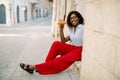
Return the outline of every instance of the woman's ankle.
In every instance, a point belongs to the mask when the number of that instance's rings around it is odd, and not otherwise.
[[[35,70],[36,70],[36,66],[34,65],[30,65],[30,69]]]

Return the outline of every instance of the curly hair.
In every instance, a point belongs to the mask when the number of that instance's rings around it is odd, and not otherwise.
[[[72,23],[70,21],[70,17],[73,13],[74,14],[79,18],[79,24],[84,24],[84,20],[81,14],[77,11],[72,11],[70,12],[69,13],[67,19],[67,24],[69,27],[73,27]]]

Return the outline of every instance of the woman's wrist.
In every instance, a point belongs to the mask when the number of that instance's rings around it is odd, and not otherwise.
[[[60,25],[59,28],[62,29],[64,28],[64,25]]]

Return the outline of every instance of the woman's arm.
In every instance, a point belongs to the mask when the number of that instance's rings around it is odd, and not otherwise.
[[[70,37],[69,36],[65,37],[64,34],[63,30],[64,26],[65,25],[59,25],[60,31],[60,36],[61,42],[65,43],[66,42],[70,40]]]

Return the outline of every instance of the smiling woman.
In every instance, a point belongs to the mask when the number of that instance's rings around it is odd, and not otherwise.
[[[71,66],[75,61],[81,61],[82,59],[82,53],[83,37],[83,22],[84,22],[83,18],[79,12],[77,11],[72,11],[68,14],[67,21],[67,25],[68,25],[72,28],[68,36],[66,37],[65,38],[63,30],[64,28],[64,24],[59,23],[60,35],[61,41],[54,41],[50,48],[50,49],[47,56],[45,60],[45,62],[33,65],[29,65],[22,63],[20,63],[20,67],[24,70],[31,74],[33,74],[34,70],[35,70],[41,74],[54,74],[59,73],[65,70]],[[68,44],[66,43],[67,41],[71,41],[71,44]],[[63,20],[62,22],[64,22]],[[58,56],[60,57],[57,57]]]

